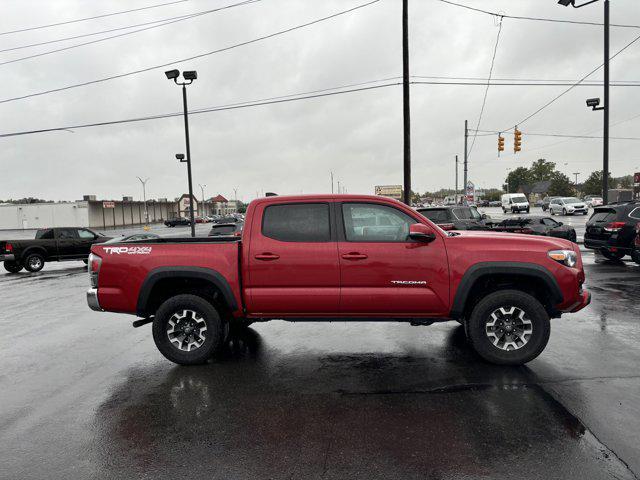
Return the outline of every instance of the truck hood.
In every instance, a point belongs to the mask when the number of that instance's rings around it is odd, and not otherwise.
[[[475,244],[482,245],[487,249],[515,250],[520,251],[546,251],[554,249],[566,249],[575,250],[573,243],[567,240],[554,237],[549,237],[536,235],[485,231],[457,231],[451,236],[447,236],[446,241],[458,244]]]

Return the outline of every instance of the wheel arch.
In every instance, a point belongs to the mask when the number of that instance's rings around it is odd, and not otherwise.
[[[26,261],[27,257],[32,254],[35,253],[42,255],[43,258],[46,262],[49,258],[49,257],[45,248],[40,246],[29,246],[21,253],[20,258],[20,262]]]
[[[502,289],[516,289],[532,294],[542,303],[550,314],[554,313],[554,306],[563,302],[563,295],[557,281],[551,272],[545,268],[537,264],[522,262],[483,262],[472,265],[465,273],[457,288],[450,312],[451,318],[458,319],[464,318],[473,307],[485,294]]]
[[[190,293],[201,296],[206,299],[215,302],[230,313],[238,308],[238,302],[228,282],[222,274],[215,270],[203,267],[185,266],[158,267],[147,274],[139,291],[136,309],[137,316],[146,317],[154,314],[160,303],[171,296],[183,293]]]

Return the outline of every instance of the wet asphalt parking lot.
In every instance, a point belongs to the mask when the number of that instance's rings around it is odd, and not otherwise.
[[[483,363],[466,345],[461,327],[454,322],[423,327],[392,323],[290,323],[277,321],[254,325],[232,340],[223,354],[208,365],[182,368],[167,361],[155,350],[149,325],[133,329],[130,316],[93,312],[86,307],[87,272],[81,262],[49,264],[39,273],[0,274],[0,348],[3,354],[0,375],[0,479],[170,478],[273,479],[325,478],[330,479],[435,479],[488,478],[637,479],[640,474],[640,267],[629,260],[614,263],[586,251],[584,257],[588,288],[593,294],[592,304],[581,312],[552,321],[551,341],[541,356],[523,368],[499,367]],[[185,234],[187,229],[172,229],[171,234]]]

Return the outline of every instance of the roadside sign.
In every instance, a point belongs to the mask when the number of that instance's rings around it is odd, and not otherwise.
[[[467,201],[474,201],[475,195],[475,186],[474,182],[468,181],[466,187],[466,193]]]
[[[374,189],[375,195],[384,196],[400,200],[402,199],[402,185],[384,185],[380,186],[375,186]]]
[[[111,209],[115,208],[115,202],[113,201],[103,201],[102,204],[103,208],[108,209],[106,208],[111,208]]]

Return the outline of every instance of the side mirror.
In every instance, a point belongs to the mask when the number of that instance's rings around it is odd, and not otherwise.
[[[558,222],[558,225],[562,226],[563,224],[563,222]]]
[[[482,220],[491,219],[491,216],[488,215],[483,213],[481,216],[481,218]]]
[[[436,235],[434,231],[428,225],[418,223],[410,225],[409,237],[416,240],[428,243],[436,239]]]

